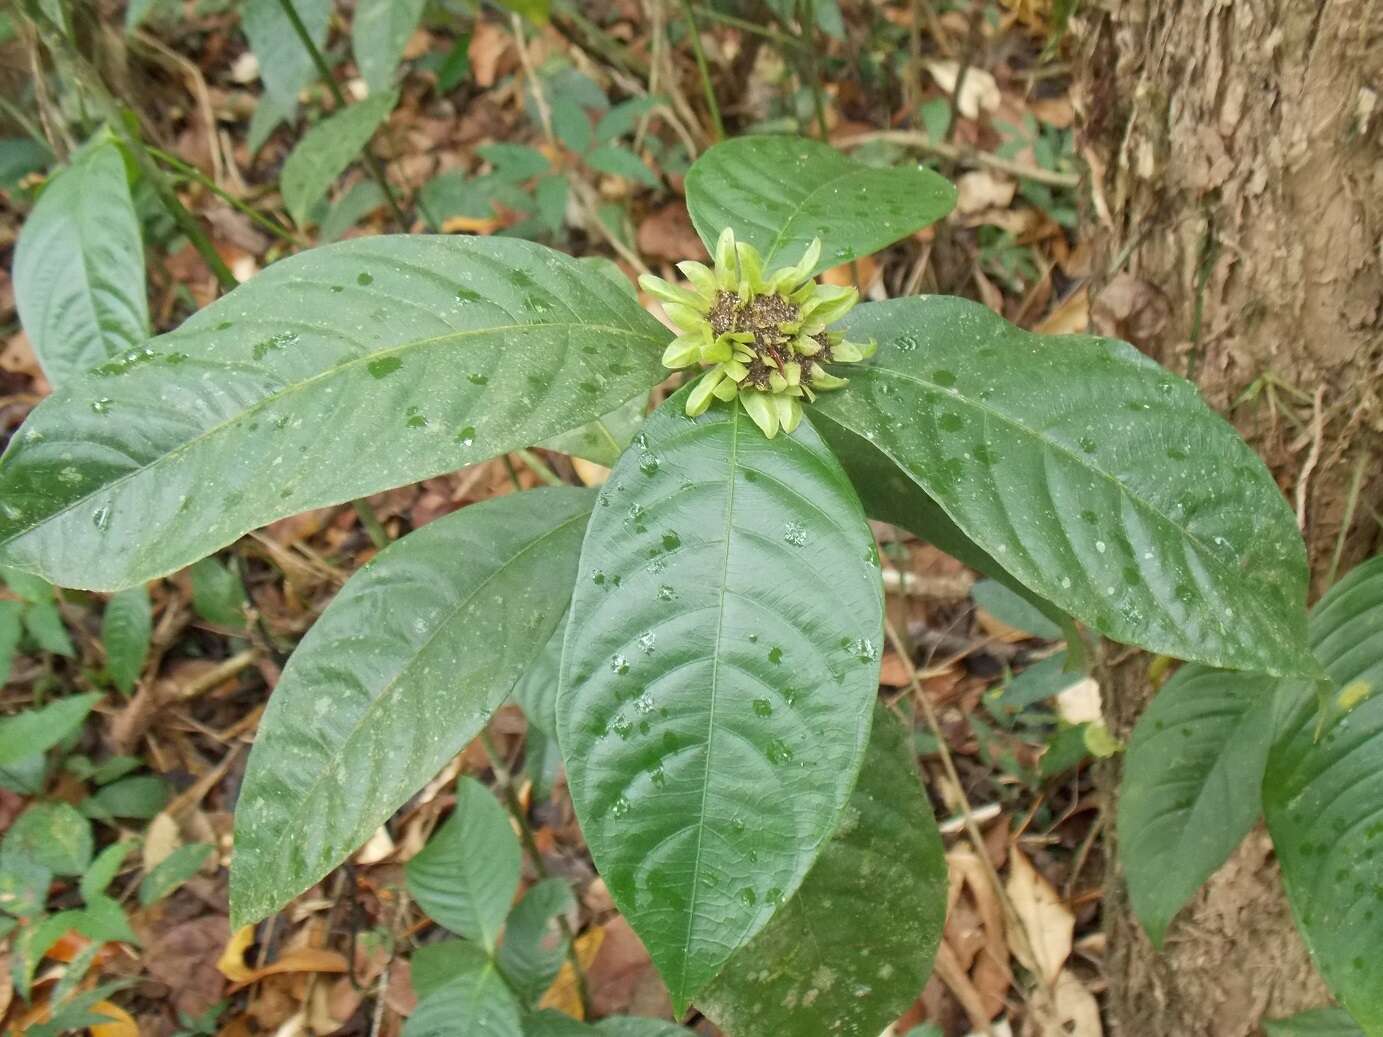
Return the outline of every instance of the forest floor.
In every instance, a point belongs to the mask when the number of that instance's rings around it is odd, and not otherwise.
[[[137,938],[94,949],[73,933],[40,965],[36,1005],[13,995],[9,967],[0,967],[0,1016],[18,1032],[41,1020],[43,998],[74,959],[94,955],[93,976],[131,981],[111,999],[128,1015],[102,1034],[397,1034],[415,1003],[406,953],[432,924],[401,899],[403,867],[451,804],[449,781],[438,781],[409,803],[344,866],[260,928],[232,934],[226,912],[232,812],[257,723],[289,653],[345,580],[378,550],[356,510],[347,504],[279,521],[222,552],[215,580],[179,574],[154,583],[152,649],[130,696],[110,688],[101,631],[104,596],[64,591],[59,602],[70,651],[20,650],[0,693],[5,716],[74,691],[104,693],[43,793],[79,805],[102,792],[88,762],[127,757],[145,783],[95,824],[97,843],[139,840],[113,886]],[[373,144],[412,215],[402,229],[358,165],[343,178],[310,232],[271,232],[198,179],[283,228],[291,227],[276,187],[285,156],[332,100],[319,85],[306,90],[300,113],[252,152],[249,140],[263,86],[231,4],[165,2],[136,34],[122,32],[122,4],[102,3],[91,27],[150,141],[199,172],[178,190],[238,279],[323,238],[427,230],[422,211],[446,233],[533,233],[522,205],[532,185],[516,175],[497,191],[493,142],[530,145],[574,189],[560,228],[536,236],[571,253],[609,256],[631,277],[644,265],[668,277],[673,261],[704,255],[679,193],[689,161],[712,141],[714,124],[680,4],[650,0],[557,4],[547,25],[515,21],[496,8],[436,3],[408,43],[401,101]],[[692,3],[725,132],[776,130],[822,135],[866,161],[920,160],[959,183],[959,205],[950,218],[877,256],[827,272],[828,281],[857,284],[868,299],[938,291],[974,297],[1021,326],[1051,333],[1087,331],[1090,250],[1079,236],[1078,154],[1063,30],[1046,0],[957,3],[814,0],[815,25],[775,14],[793,3]],[[911,639],[918,680],[894,653],[883,658],[880,695],[915,720],[917,756],[947,844],[952,900],[936,970],[896,1029],[945,1034],[1100,1034],[1105,813],[1093,785],[1087,735],[1101,713],[1096,682],[1061,670],[1059,634],[935,548],[878,524],[891,621]],[[443,775],[514,781],[548,870],[574,882],[579,906],[572,919],[594,1019],[612,1013],[670,1016],[667,992],[594,872],[561,780],[538,797],[527,763],[524,716],[511,705],[490,724],[502,768],[476,742]],[[572,89],[592,122],[612,103],[650,93],[663,98],[621,146],[643,163],[647,178],[603,171],[547,137],[524,100],[524,78],[534,69]],[[9,168],[0,195],[0,446],[49,389],[18,322],[8,270],[14,244],[44,172]],[[368,500],[390,540],[466,505],[537,484],[522,459],[499,458]],[[219,292],[211,270],[172,226],[162,226],[147,253],[155,329],[170,330]],[[200,871],[147,907],[135,895],[139,878],[183,844],[211,844]],[[1,85],[21,112],[34,110],[26,39],[10,25]],[[948,781],[916,696],[934,705],[964,787]],[[340,24],[327,45],[339,82],[356,97],[362,89]],[[562,480],[594,485],[606,470],[540,451]],[[0,786],[0,831],[7,828],[33,798],[19,781]],[[584,1010],[568,965],[545,1002],[575,1016]],[[961,825],[966,804],[984,829],[983,846],[972,846]],[[1035,941],[1037,962],[1014,929],[1015,918]],[[996,890],[979,855],[985,855],[1003,882]],[[687,1025],[710,1035],[713,1025],[693,1015]]]

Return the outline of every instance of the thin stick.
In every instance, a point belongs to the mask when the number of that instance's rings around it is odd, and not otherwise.
[[[816,49],[814,45],[815,25],[812,6],[810,0],[799,0],[798,9],[798,16],[805,43],[804,54],[811,83],[813,101],[819,130],[823,141],[829,139],[829,127],[827,123],[822,85]],[[859,283],[858,271],[855,272],[855,282]]]
[[[544,483],[550,486],[561,486],[565,485],[562,479],[539,457],[528,449],[518,449],[515,453],[523,464],[527,467]]]
[[[279,4],[303,47],[308,53],[321,78],[335,101],[340,111],[349,106],[344,94],[335,79],[320,50],[314,42],[291,0],[279,0]],[[374,155],[367,144],[361,153],[370,174],[380,187],[393,214],[401,229],[407,231],[410,224],[400,205],[382,165]]]
[[[713,125],[715,141],[724,140],[724,128],[709,69],[697,26],[695,15],[688,0],[681,0],[684,16],[688,26],[691,43],[698,67],[706,100]]]
[[[538,847],[526,813],[513,787],[512,775],[487,730],[482,729],[479,738],[505,802],[519,829],[520,840],[536,873],[543,879],[550,878],[550,873]],[[588,982],[575,945],[575,935],[564,915],[557,915],[558,926],[567,942],[567,958],[572,968],[584,1017],[589,1018],[591,1010]]]
[[[1369,450],[1362,449],[1353,473],[1347,496],[1345,513],[1337,537],[1326,580],[1326,587],[1333,586],[1337,576],[1349,528],[1353,525],[1354,516],[1358,506],[1363,477],[1369,458]]]
[[[367,500],[362,498],[352,501],[352,505],[360,521],[370,540],[377,550],[382,550],[389,546],[391,541],[388,534]]]
[[[641,273],[652,273],[641,257],[616,237],[599,218],[590,186],[573,171],[570,184],[582,206],[589,229],[593,227],[618,255]],[[535,104],[546,141],[555,150],[560,148],[553,129],[550,110],[544,91],[529,54],[521,18],[516,14],[511,17],[522,69],[531,86]]]
[[[941,143],[950,144],[954,138],[960,115],[959,108],[963,88],[977,50],[980,36],[979,27],[979,13],[972,10],[966,48],[959,65],[956,79],[950,100],[949,121]]]
[[[1037,962],[1032,943],[1023,920],[1014,907],[989,857],[974,811],[971,806],[930,699],[922,687],[909,650],[891,621],[885,617],[886,636],[903,665],[914,698],[920,705],[927,723],[937,743],[944,771],[959,797],[966,831],[976,851],[976,855],[997,899],[1005,911],[1008,923],[1020,937],[1029,960]],[[1035,976],[1044,993],[1050,995],[1045,977],[1038,972]]]
[[[777,30],[701,4],[693,4],[692,9],[698,14],[710,20],[753,34],[761,36],[784,48],[801,49],[805,46],[800,40]]]
[[[224,291],[238,286],[239,282],[191,213],[184,207],[162,171],[148,153],[138,133],[131,130],[122,110],[97,73],[40,11],[35,18],[49,51],[66,62],[83,90],[90,96],[111,128],[121,139],[159,198],[180,229],[204,260]]]
[[[257,225],[282,241],[296,247],[302,247],[303,243],[292,233],[220,187],[212,180],[195,167],[186,163],[172,155],[154,147],[149,147],[148,151],[152,157],[168,166],[181,175],[197,183],[211,192],[248,218]]]
[[[1313,400],[1313,411],[1311,448],[1305,461],[1296,488],[1296,517],[1299,530],[1305,532],[1308,489],[1310,480],[1321,454],[1323,438],[1323,416],[1322,405],[1325,388],[1321,386],[1317,390]]]
[[[831,142],[838,148],[850,148],[873,142],[891,142],[963,164],[981,165],[1020,178],[1056,187],[1073,188],[1079,186],[1080,178],[1077,174],[1056,172],[1018,162],[985,152],[975,151],[948,144],[933,142],[924,133],[913,131],[871,131],[837,138]]]

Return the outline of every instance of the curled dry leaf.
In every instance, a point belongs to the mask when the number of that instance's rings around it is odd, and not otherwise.
[[[1035,869],[1026,856],[1015,848],[1011,852],[1007,893],[1021,924],[1021,931],[1009,929],[1009,946],[1015,958],[1028,969],[1038,974],[1048,986],[1053,985],[1071,951],[1074,931],[1074,916],[1051,884]]]
[[[969,119],[977,118],[981,110],[991,112],[997,109],[1002,101],[1002,96],[994,76],[985,69],[968,67],[961,89],[957,107],[961,115]],[[954,93],[959,73],[959,63],[954,60],[928,62],[927,68],[939,87],[949,95]]]
[[[1052,986],[1050,996],[1040,990],[1032,1000],[1025,1033],[1029,1037],[1103,1037],[1103,1033],[1098,1004],[1094,996],[1071,970],[1063,969]]]
[[[91,1010],[94,1015],[106,1016],[110,1022],[90,1026],[91,1037],[140,1037],[138,1027],[135,1021],[126,1011],[109,1001],[102,1000],[93,1005]]]
[[[245,952],[253,942],[254,932],[253,926],[244,926],[231,937],[217,962],[217,969],[228,979],[241,987],[268,976],[285,973],[298,972],[345,973],[348,966],[345,958],[337,952],[308,947],[286,949],[277,960],[257,968],[250,967],[245,961]]]

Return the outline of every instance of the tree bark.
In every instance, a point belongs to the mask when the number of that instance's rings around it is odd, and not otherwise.
[[[1072,26],[1078,45],[1081,151],[1091,169],[1090,212],[1096,249],[1091,318],[1100,332],[1125,338],[1172,369],[1192,377],[1264,457],[1299,515],[1310,553],[1314,599],[1336,574],[1380,548],[1383,483],[1383,99],[1383,1],[1350,0],[1105,0],[1105,6],[1084,9]],[[1324,1003],[1328,996],[1292,923],[1266,832],[1260,827],[1176,919],[1162,954],[1156,953],[1130,912],[1112,851],[1105,905],[1110,1030],[1116,1035],[1237,1037],[1258,1033],[1260,1021]],[[1152,694],[1144,663],[1134,658],[1110,668],[1105,702],[1112,731],[1125,737]],[[1106,773],[1110,807],[1116,810],[1117,762]]]

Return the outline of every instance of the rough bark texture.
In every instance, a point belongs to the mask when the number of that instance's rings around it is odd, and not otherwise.
[[[1119,335],[1199,383],[1210,402],[1227,414],[1267,460],[1302,519],[1313,568],[1313,598],[1328,581],[1339,544],[1338,572],[1381,547],[1377,515],[1383,507],[1383,130],[1383,4],[1374,0],[1109,0],[1103,8],[1085,8],[1074,26],[1080,48],[1082,151],[1092,170],[1092,215],[1099,244],[1093,313],[1098,330]],[[1292,924],[1267,836],[1260,827],[1179,917],[1158,956],[1128,911],[1117,866],[1111,864],[1106,902],[1110,1029],[1127,1037],[1238,1037],[1259,1032],[1259,1021],[1323,1003],[1328,997]],[[1111,668],[1106,685],[1111,728],[1125,736],[1151,695],[1143,663],[1133,659]]]

